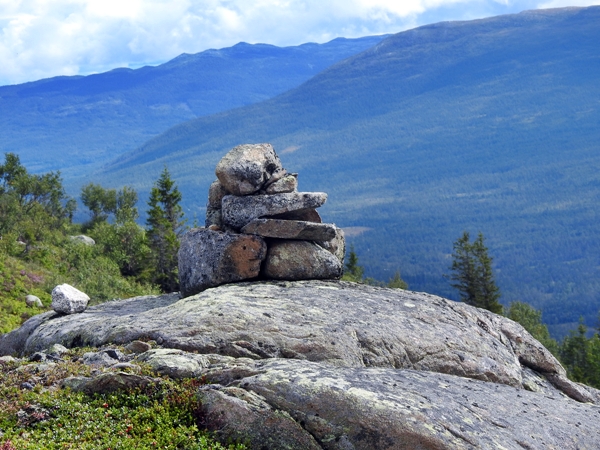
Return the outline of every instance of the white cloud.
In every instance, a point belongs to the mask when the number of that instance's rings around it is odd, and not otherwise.
[[[270,43],[276,45],[296,45],[305,42],[324,42],[339,36],[354,37],[372,34],[393,33],[431,21],[473,18],[536,7],[535,0],[257,0],[246,0],[0,0],[0,84],[17,83],[61,74],[68,75],[105,71],[115,67],[164,62],[184,52],[193,53],[207,49],[230,46],[240,41]],[[548,0],[547,6],[567,6],[573,0]],[[582,0],[588,5],[599,1]]]

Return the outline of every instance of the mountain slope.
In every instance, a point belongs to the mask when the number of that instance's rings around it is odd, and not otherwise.
[[[117,185],[124,181],[146,191],[166,163],[183,192],[190,214],[202,215],[207,187],[214,178],[214,165],[229,148],[244,142],[273,142],[286,167],[299,173],[302,190],[323,190],[330,194],[324,217],[352,230],[350,237],[368,274],[384,280],[399,267],[412,288],[447,296],[455,295],[442,275],[448,272],[453,242],[465,229],[485,234],[505,303],[522,299],[541,309],[555,336],[574,326],[581,314],[593,326],[600,306],[600,237],[597,228],[600,193],[600,128],[600,50],[600,7],[532,11],[476,21],[434,24],[394,35],[369,50],[329,68],[296,89],[262,103],[186,122],[159,136],[107,168],[98,178]]]
[[[69,177],[80,176],[178,123],[194,118],[265,100],[298,85],[332,64],[362,51],[381,41],[383,35],[356,39],[337,39],[325,44],[304,44],[299,46],[282,48],[264,44],[251,45],[244,43],[220,50],[208,50],[194,55],[184,54],[158,67],[144,67],[136,70],[118,69],[105,73],[81,77],[59,77],[18,85],[0,87],[0,151],[18,153],[27,167],[36,173],[59,169]]]

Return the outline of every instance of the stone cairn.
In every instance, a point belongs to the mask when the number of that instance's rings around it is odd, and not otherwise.
[[[205,228],[193,228],[182,237],[178,256],[181,296],[186,297],[208,288],[227,283],[251,279],[299,280],[310,279],[335,279],[341,276],[345,249],[344,232],[333,224],[323,223],[316,209],[325,203],[328,194],[320,192],[297,192],[297,174],[286,172],[271,144],[246,144],[234,148],[223,157],[216,167],[217,180],[212,183],[209,190]]]

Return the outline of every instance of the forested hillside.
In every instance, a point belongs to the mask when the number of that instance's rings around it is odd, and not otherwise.
[[[148,175],[167,164],[180,185],[188,215],[202,217],[205,197],[215,164],[232,146],[248,142],[272,142],[289,170],[301,172],[300,189],[329,192],[323,215],[347,229],[368,275],[385,281],[399,268],[412,289],[456,297],[444,275],[448,273],[453,241],[465,231],[485,233],[504,303],[521,299],[543,310],[543,318],[556,336],[576,327],[581,315],[593,327],[600,307],[600,236],[597,225],[600,196],[600,128],[599,75],[600,7],[532,11],[476,21],[442,23],[422,27],[389,37],[373,48],[328,69],[296,89],[265,102],[184,123],[172,129],[110,165],[96,177],[116,186],[126,180],[140,190],[148,189]]]
[[[106,73],[87,76],[58,77],[17,85],[0,87],[0,152],[16,152],[31,172],[40,173],[52,170],[61,170],[67,184],[75,178],[84,179],[87,173],[124,152],[132,149],[172,126],[190,119],[261,101],[295,87],[332,64],[369,48],[381,40],[383,35],[356,39],[337,39],[325,44],[307,44],[284,48],[263,44],[252,45],[240,43],[230,48],[209,50],[196,54],[184,54],[162,65],[137,69],[116,69]]]

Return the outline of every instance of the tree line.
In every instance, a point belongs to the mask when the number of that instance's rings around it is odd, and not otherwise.
[[[117,190],[90,183],[81,189],[81,201],[88,211],[89,220],[84,223],[72,223],[78,202],[66,194],[59,171],[40,175],[30,174],[15,154],[7,153],[0,165],[0,334],[18,326],[35,312],[22,301],[29,294],[39,297],[46,306],[50,304],[50,292],[56,284],[69,283],[87,293],[96,302],[178,290],[177,261],[178,240],[185,228],[181,205],[181,194],[166,167],[155,182],[147,202],[147,217],[145,227],[138,225],[138,196],[134,189],[127,187]],[[73,237],[82,234],[92,237],[97,244],[88,246]]]
[[[98,184],[90,183],[82,188],[81,201],[89,210],[90,220],[82,225],[82,231],[90,235],[102,249],[103,253],[117,263],[123,276],[132,277],[138,281],[158,285],[163,292],[173,292],[179,289],[177,266],[177,254],[179,247],[179,239],[185,229],[184,213],[180,205],[182,197],[166,166],[157,181],[153,185],[148,202],[146,229],[137,224],[139,214],[136,206],[138,199],[137,192],[128,186],[120,190],[104,188]]]
[[[521,324],[530,334],[544,345],[565,367],[570,378],[576,381],[600,388],[600,329],[589,338],[588,331],[582,320],[577,330],[573,330],[560,343],[551,337],[546,326],[542,321],[542,313],[525,302],[518,301],[512,302],[506,310],[499,302],[501,295],[494,278],[492,267],[492,259],[484,242],[484,235],[480,232],[475,240],[471,242],[469,233],[464,230],[463,235],[454,242],[450,278],[452,287],[458,290],[460,298],[465,303],[501,314]]]

